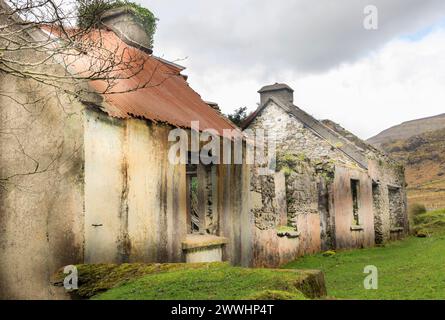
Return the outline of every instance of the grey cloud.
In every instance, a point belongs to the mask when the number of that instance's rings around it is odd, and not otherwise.
[[[169,48],[176,48],[183,56],[190,56],[193,62],[190,67],[197,68],[196,72],[205,72],[215,66],[245,70],[255,66],[261,66],[266,74],[277,73],[290,69],[294,72],[306,73],[311,72],[322,72],[345,62],[352,62],[373,50],[378,48],[394,37],[412,32],[429,25],[445,15],[445,0],[351,0],[335,1],[329,0],[307,1],[272,1],[254,0],[236,1],[232,0],[220,1],[196,0],[189,1],[177,0],[168,1],[144,0],[140,3],[153,10],[160,20],[155,46],[156,53],[169,53],[164,51]],[[364,7],[368,4],[376,5],[379,10],[379,29],[374,32],[363,29]]]

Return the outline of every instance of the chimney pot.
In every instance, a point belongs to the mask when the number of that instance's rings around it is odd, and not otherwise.
[[[261,105],[265,104],[270,97],[274,97],[287,104],[293,104],[293,94],[294,90],[290,87],[287,85],[283,83],[275,83],[275,84],[262,87],[258,92],[259,94],[260,92],[260,105]]]
[[[147,52],[150,54],[152,53],[151,43],[151,39],[145,30],[143,25],[139,22],[132,8],[123,6],[118,8],[108,10],[102,14],[101,19],[102,24],[113,31],[117,35],[127,44]]]

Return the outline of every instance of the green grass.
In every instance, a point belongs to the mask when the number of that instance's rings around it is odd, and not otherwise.
[[[330,251],[300,258],[288,264],[281,269],[256,269],[233,267],[225,263],[213,263],[191,264],[182,263],[160,264],[114,264],[78,265],[80,289],[76,292],[79,297],[103,300],[111,299],[144,300],[154,299],[158,300],[177,299],[194,300],[225,299],[268,300],[298,300],[323,296],[325,291],[317,272],[291,269],[318,269],[324,272],[329,296],[338,299],[445,299],[445,209],[414,215],[415,224],[413,229],[428,236],[424,238],[412,236],[400,241],[389,243],[381,247],[336,252]],[[367,265],[377,266],[378,272],[378,290],[364,290],[363,282],[367,274],[362,273]],[[63,272],[59,272],[54,283],[63,283]]]
[[[297,288],[304,284],[301,280],[306,277],[305,271],[298,271],[266,269],[253,269],[237,267],[232,267],[224,263],[220,263],[201,268],[195,268],[170,271],[147,275],[125,283],[95,296],[91,299],[104,300],[114,299],[123,300],[168,300],[185,299],[189,300],[230,299],[294,299],[298,300],[307,299]]]
[[[313,269],[319,269],[324,272],[329,296],[341,299],[445,299],[445,230],[443,226],[445,221],[445,210],[440,210],[419,215],[415,217],[417,224],[414,228],[420,228],[430,236],[425,238],[411,237],[403,240],[390,243],[383,247],[379,247],[338,252],[334,255],[324,256],[322,253],[301,258],[284,266],[284,268]],[[368,290],[364,289],[363,281],[367,275],[363,273],[366,265],[375,265],[378,270],[378,290]]]

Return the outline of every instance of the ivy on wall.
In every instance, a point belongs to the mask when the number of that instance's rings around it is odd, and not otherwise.
[[[77,22],[78,26],[84,29],[95,28],[100,27],[100,16],[107,10],[118,8],[125,8],[132,11],[141,24],[143,25],[146,32],[151,40],[150,47],[153,48],[153,40],[157,25],[158,20],[150,10],[141,6],[138,4],[125,0],[79,0],[77,7]]]

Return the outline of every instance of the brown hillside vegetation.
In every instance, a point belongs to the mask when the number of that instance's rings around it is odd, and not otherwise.
[[[408,121],[392,127],[385,130],[381,132],[375,136],[368,139],[367,142],[372,144],[378,148],[381,144],[396,140],[404,140],[414,136],[429,132],[438,130],[445,129],[445,114],[441,114],[435,116],[419,119]]]
[[[392,140],[381,144],[381,148],[394,158],[405,164],[406,168],[406,177],[408,185],[408,199],[409,203],[423,203],[428,209],[445,208],[445,129],[442,129],[415,135],[407,139]]]

